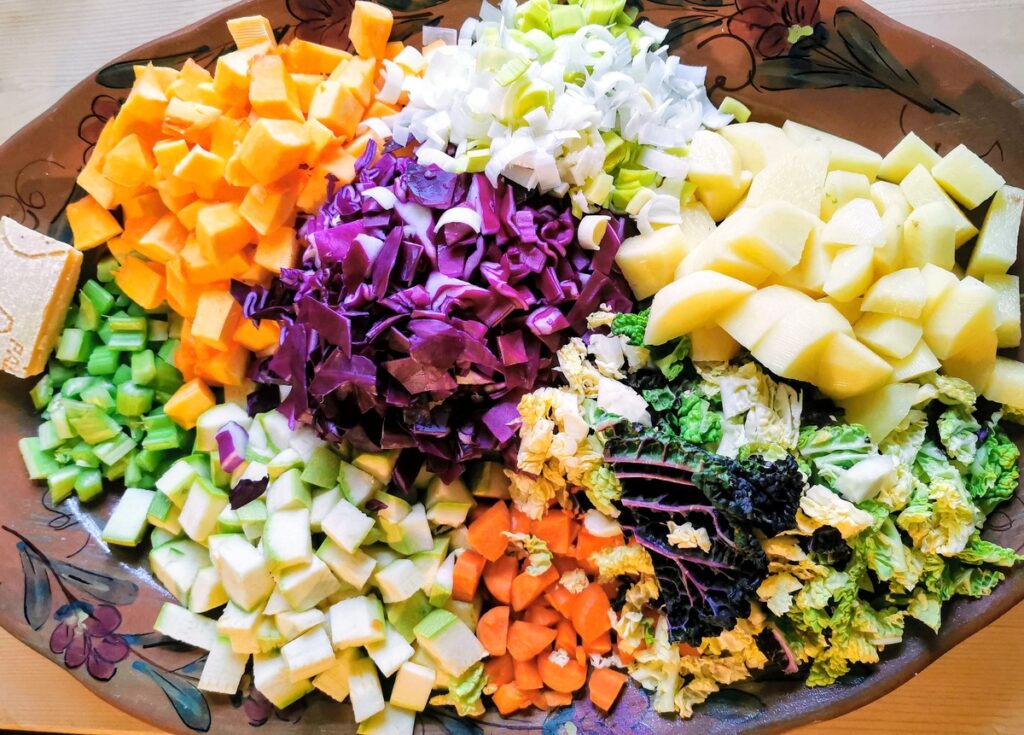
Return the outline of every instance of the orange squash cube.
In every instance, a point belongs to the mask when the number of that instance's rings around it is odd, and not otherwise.
[[[197,363],[196,370],[199,376],[212,384],[223,386],[239,386],[244,382],[249,353],[244,347],[233,342],[226,350],[214,352]]]
[[[277,276],[283,268],[293,268],[298,258],[298,243],[295,230],[290,227],[282,227],[258,239],[253,262]]]
[[[205,259],[213,263],[226,260],[241,250],[248,244],[256,240],[255,233],[239,212],[239,206],[231,201],[207,206],[200,211],[197,219],[196,238],[200,251]]]
[[[146,262],[134,256],[127,256],[115,274],[115,282],[129,298],[144,309],[155,309],[163,303],[165,298],[165,281],[163,269],[159,264]]]
[[[263,43],[223,55],[218,58],[213,79],[213,90],[227,103],[233,107],[239,107],[245,105],[248,99],[249,83],[249,68],[252,61],[255,57],[271,51],[269,44]]]
[[[199,91],[200,85],[212,83],[213,77],[208,70],[198,64],[191,58],[186,60],[179,73],[178,78],[167,87],[166,92],[167,97],[175,97],[182,100],[203,103],[205,98]]]
[[[226,162],[224,175],[225,181],[231,185],[241,187],[250,187],[258,183],[256,179],[248,170],[245,166],[237,151]]]
[[[325,75],[313,74],[298,74],[292,73],[290,77],[297,91],[299,100],[300,108],[303,114],[308,113],[313,97],[320,83],[326,79]]]
[[[371,130],[368,130],[357,137],[350,143],[344,147],[344,151],[349,155],[357,159],[363,154],[369,141],[373,140],[376,144],[375,151],[375,159],[379,157],[382,151],[384,143],[383,139]]]
[[[194,231],[197,225],[199,212],[209,203],[201,200],[197,200],[184,207],[175,214],[181,223],[189,232]]]
[[[258,326],[253,320],[242,318],[235,331],[233,338],[237,343],[254,352],[261,352],[278,345],[280,333],[280,327],[277,322],[267,319],[261,320]]]
[[[295,38],[281,49],[281,54],[289,71],[294,74],[330,74],[344,61],[351,58],[351,54],[339,49]]]
[[[240,254],[236,254],[227,260],[220,262],[212,262],[206,259],[202,254],[197,243],[193,240],[186,243],[181,253],[181,260],[187,281],[196,286],[204,286],[229,280],[249,267],[249,262]]]
[[[356,0],[352,14],[349,29],[349,38],[357,54],[362,57],[371,57],[377,59],[385,58],[387,47],[393,24],[393,15],[387,8],[365,0]]]
[[[405,48],[405,44],[401,41],[396,41],[392,42],[388,42],[386,46],[384,58],[393,61]]]
[[[168,103],[168,98],[165,91],[168,85],[164,83],[167,79],[151,64],[145,67],[135,66],[136,80],[130,93],[119,111],[118,116],[122,121],[147,126],[159,126]]]
[[[168,139],[157,142],[152,149],[157,166],[157,174],[163,177],[171,176],[177,166],[189,154],[189,147],[186,141],[179,139]]]
[[[257,121],[249,130],[238,151],[239,156],[247,169],[259,183],[268,184],[297,169],[303,161],[310,142],[309,134],[301,123],[288,120],[272,120],[263,118]]]
[[[179,258],[175,258],[166,264],[165,270],[166,282],[166,299],[169,305],[176,313],[189,318],[194,317],[196,310],[198,294],[186,278],[183,263]]]
[[[114,183],[129,188],[145,186],[152,181],[155,162],[151,153],[145,146],[137,134],[132,133],[126,136],[111,149],[104,158],[102,173],[105,177]]]
[[[303,116],[298,91],[281,58],[277,56],[261,56],[253,60],[249,72],[250,76],[249,99],[252,110],[257,116],[270,118],[303,121]]]
[[[194,428],[197,420],[202,413],[216,405],[215,399],[211,390],[201,379],[195,378],[183,384],[165,404],[164,409],[166,415],[187,430]]]
[[[297,171],[272,185],[257,184],[249,189],[239,208],[239,213],[260,235],[264,235],[294,220],[296,202],[300,192],[305,183],[305,172]]]
[[[195,201],[196,197],[189,186],[183,182],[166,179],[156,182],[156,188],[164,205],[172,212],[178,212],[185,207]],[[184,191],[182,185],[185,184]]]
[[[266,17],[258,15],[228,19],[227,28],[238,49],[244,49],[259,45],[266,44],[273,48],[277,45],[272,26]]]
[[[200,134],[208,128],[224,112],[216,107],[195,102],[187,101],[176,98],[171,98],[168,103],[162,124],[161,131],[166,135],[174,137],[182,136],[191,141],[196,142],[201,142]]]
[[[379,100],[375,100],[365,112],[364,119],[371,118],[382,118],[397,114],[399,112],[399,108]]]
[[[241,274],[235,279],[250,285],[257,285],[265,287],[269,287],[273,280],[274,274],[252,261],[246,271]]]
[[[225,163],[224,159],[217,155],[204,149],[201,145],[196,145],[175,167],[173,173],[175,177],[196,185],[212,185],[223,178]]]
[[[88,250],[104,243],[122,233],[122,228],[113,215],[91,196],[87,195],[81,199],[68,205],[66,209],[66,213],[72,233],[74,246],[79,250]]]
[[[234,154],[248,129],[247,121],[225,116],[219,117],[210,127],[211,141],[210,151],[226,161]]]
[[[317,164],[324,150],[330,145],[336,141],[336,137],[332,131],[320,122],[310,119],[304,125],[309,135],[311,141],[306,153],[305,163],[311,167]]]
[[[363,116],[364,108],[352,90],[337,81],[327,81],[320,84],[313,97],[309,111],[309,119],[318,121],[343,138],[351,138]]]
[[[214,288],[202,292],[198,298],[196,310],[192,325],[191,334],[193,338],[203,344],[219,350],[226,350],[241,316],[241,308],[226,288]]]
[[[134,241],[128,239],[123,236],[119,236],[108,241],[107,246],[108,251],[119,263],[123,263],[127,256],[134,252],[136,244]]]
[[[128,220],[146,217],[160,217],[167,213],[167,210],[160,199],[159,193],[153,190],[150,190],[124,202],[122,205],[122,211],[126,221]]]
[[[77,184],[100,204],[104,209],[112,209],[118,205],[118,187],[103,175],[100,170],[102,158],[94,155],[79,173],[76,179]]]
[[[166,92],[167,88],[178,78],[180,72],[172,67],[166,66],[157,66],[151,62],[145,65],[133,65],[133,71],[137,83],[144,78],[151,80],[157,85],[159,89]]]
[[[329,78],[330,81],[336,81],[351,90],[364,108],[370,105],[375,92],[375,84],[377,76],[377,69],[376,62],[372,59],[352,58],[336,68]]]
[[[166,263],[177,256],[185,244],[188,233],[186,229],[174,214],[168,213],[162,217],[145,232],[138,240],[136,248],[141,254],[153,261],[161,263]]]

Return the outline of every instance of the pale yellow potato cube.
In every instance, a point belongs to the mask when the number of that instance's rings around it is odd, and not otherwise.
[[[871,183],[865,175],[846,171],[830,171],[826,177],[820,215],[821,219],[827,222],[840,207],[856,199],[869,199]]]
[[[691,252],[716,230],[716,223],[704,205],[699,202],[691,202],[680,209],[680,221],[678,225],[687,253]]]
[[[840,405],[844,408],[847,423],[863,425],[875,443],[880,443],[906,418],[917,399],[920,386],[912,383],[887,384],[876,391],[843,401]]]
[[[996,292],[996,333],[999,348],[1016,347],[1021,344],[1021,303],[1020,280],[1018,276],[989,274],[985,276],[984,283]]]
[[[926,291],[926,299],[924,308],[922,312],[922,317],[927,317],[945,300],[948,293],[958,284],[959,280],[954,274],[933,264],[925,264],[920,270],[925,281]]]
[[[869,186],[869,197],[875,205],[881,215],[894,208],[904,212],[904,219],[910,214],[911,208],[900,187],[896,184],[885,181],[876,181]]]
[[[987,386],[995,368],[997,353],[997,339],[994,331],[978,335],[978,338],[969,348],[942,361],[943,372],[951,376],[965,380],[981,393]]]
[[[926,171],[931,171],[932,167],[941,160],[941,156],[929,146],[914,133],[910,132],[884,157],[878,172],[878,177],[890,182],[900,182],[915,168],[920,165],[924,167]]]
[[[876,177],[883,157],[874,151],[847,139],[788,120],[782,128],[798,147],[811,143],[819,143],[825,145],[829,152],[829,170],[839,170],[860,173],[873,181]]]
[[[638,300],[651,296],[674,279],[674,272],[687,253],[687,246],[682,231],[677,224],[656,230],[648,235],[638,235],[628,238],[622,242],[616,256],[615,260]]]
[[[780,127],[764,123],[749,122],[729,125],[718,132],[733,145],[739,154],[742,168],[756,174],[763,170],[766,166],[774,162],[783,160],[790,156],[795,147]]]
[[[850,326],[844,317],[832,306],[810,300],[775,323],[751,349],[753,356],[770,371],[782,377],[814,383],[818,372],[818,365],[824,350],[835,335],[841,333],[849,334]]]
[[[818,367],[817,386],[827,395],[836,400],[843,400],[875,390],[889,382],[893,369],[888,363],[859,341],[845,334],[838,333],[825,349]]]
[[[795,149],[789,156],[769,163],[765,168],[755,175],[747,195],[745,206],[753,207],[772,201],[784,201],[795,205],[816,216],[820,213],[820,205],[829,162],[829,152],[823,145],[809,144]]]
[[[927,374],[935,372],[942,366],[925,341],[921,340],[913,351],[905,357],[899,360],[889,360],[893,369],[892,376],[892,382],[905,382],[913,380]]]
[[[708,130],[701,130],[694,134],[687,148],[687,160],[689,167],[687,177],[698,189],[705,188],[709,189],[735,187],[740,177],[741,168],[739,155],[731,143],[719,134]]]
[[[863,298],[856,298],[846,302],[839,302],[829,296],[816,299],[818,302],[829,304],[842,314],[851,325],[855,324],[862,316],[862,310]]]
[[[1002,357],[998,357],[995,361],[994,369],[988,382],[983,391],[983,395],[990,400],[1018,409],[1024,409],[1024,364],[1019,361]]]
[[[816,297],[824,295],[823,285],[830,272],[836,249],[823,245],[820,236],[823,225],[818,225],[810,235],[800,262],[796,267],[786,273],[776,276],[772,282],[801,290]]]
[[[854,333],[858,339],[873,350],[884,356],[895,359],[901,359],[911,354],[920,342],[923,335],[923,329],[919,322],[901,317],[887,314],[865,313],[854,326]]]
[[[955,200],[968,209],[974,209],[979,206],[1005,184],[1005,179],[986,162],[964,145],[960,144],[945,155],[941,161],[933,166],[931,173],[933,177]]]
[[[956,235],[956,246],[959,247],[978,234],[978,230],[970,221],[963,212],[934,179],[924,166],[918,165],[900,182],[900,186],[911,207],[915,209],[932,202],[946,202],[949,206],[955,223]]]
[[[986,339],[986,335],[994,335],[996,326],[996,294],[992,289],[976,279],[969,277],[949,289],[935,308],[924,319],[924,337],[937,357],[941,360],[970,349],[976,344]]]
[[[741,347],[727,332],[717,325],[710,325],[696,329],[690,334],[691,346],[691,359],[696,362],[726,362],[732,359],[739,351]]]
[[[737,212],[721,224],[714,236],[739,255],[774,273],[785,273],[799,263],[809,236],[814,228],[819,224],[819,220],[802,209],[785,202],[770,202],[755,208],[745,208]]]
[[[882,219],[873,203],[868,198],[859,198],[848,202],[835,211],[822,230],[821,239],[825,245],[835,248],[861,246],[872,248],[882,247],[886,241],[886,234]]]
[[[715,271],[736,278],[753,286],[761,285],[770,275],[769,271],[735,252],[730,243],[716,242],[710,237],[680,263],[675,274],[675,278],[706,270]]]
[[[987,213],[967,267],[967,274],[979,278],[989,274],[1002,274],[1007,272],[1009,268],[1017,259],[1018,245],[1018,237],[1024,212],[1024,190],[1009,186],[1004,186],[995,195]]]
[[[713,186],[709,185],[698,186],[695,193],[696,197],[707,209],[714,221],[718,222],[723,220],[735,209],[739,206],[751,183],[753,176],[750,171],[741,171],[737,179],[730,183],[725,183]]]
[[[873,312],[893,315],[910,319],[918,319],[924,310],[928,295],[927,284],[921,270],[917,268],[905,268],[882,276],[871,286],[866,294],[861,309],[866,312]]]
[[[682,277],[659,290],[653,300],[645,334],[645,343],[649,345],[659,345],[687,334],[714,321],[718,316],[754,292],[755,288],[741,281],[713,271],[700,271]]]
[[[946,204],[938,201],[925,204],[915,209],[903,224],[903,252],[904,264],[910,267],[920,267],[930,263],[946,270],[951,270],[955,262],[955,223]]]
[[[823,287],[825,294],[840,302],[848,302],[864,294],[871,284],[873,277],[873,267],[874,249],[868,246],[862,245],[841,250],[835,257]]]
[[[800,291],[782,286],[768,286],[759,290],[739,304],[721,315],[718,319],[718,324],[741,345],[749,350],[762,338],[772,326],[792,313],[813,302],[811,298]]]
[[[895,206],[885,212],[882,216],[883,227],[885,234],[885,244],[875,250],[874,256],[875,274],[879,276],[893,272],[904,266],[903,235],[905,221],[910,213],[909,205],[905,210]]]

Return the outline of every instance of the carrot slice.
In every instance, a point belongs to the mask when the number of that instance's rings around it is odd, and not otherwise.
[[[550,654],[543,653],[537,657],[537,666],[545,686],[557,692],[572,693],[583,687],[586,682],[587,667],[576,660],[571,659],[563,666],[551,660]]]
[[[546,605],[539,604],[535,604],[528,607],[523,617],[525,621],[549,627],[555,627],[563,620],[563,616],[552,608]]]
[[[590,699],[596,707],[606,712],[610,710],[626,682],[627,675],[609,668],[595,669],[590,677],[589,690]]]
[[[555,648],[566,651],[571,656],[575,655],[577,648],[577,634],[571,622],[567,620],[563,620],[557,624],[556,633]]]
[[[615,645],[614,648],[616,655],[623,664],[628,665],[635,662],[635,658],[634,651],[628,651],[619,645]]]
[[[468,537],[470,545],[482,556],[489,561],[497,561],[505,552],[508,545],[508,538],[503,534],[511,529],[511,521],[508,506],[502,501],[498,501],[468,525]]]
[[[597,584],[590,584],[578,595],[572,617],[573,624],[585,644],[596,639],[610,630],[611,626],[609,615],[611,609],[608,597],[603,588]]]
[[[517,508],[513,507],[511,511],[511,531],[514,533],[531,533],[532,519],[523,512]]]
[[[547,542],[549,549],[556,554],[567,554],[578,529],[578,525],[573,519],[570,513],[562,509],[550,510],[540,519],[533,522],[532,527],[532,534]]]
[[[620,534],[613,537],[598,537],[588,532],[585,527],[581,527],[576,540],[576,556],[581,566],[590,574],[597,574],[597,567],[589,560],[593,554],[605,548],[624,545],[624,537]]]
[[[465,550],[457,559],[453,573],[452,598],[458,601],[471,602],[475,595],[486,561],[482,556],[470,550]]]
[[[541,689],[543,685],[535,660],[531,658],[523,661],[513,660],[514,680],[518,688],[524,692]]]
[[[610,633],[606,631],[605,633],[589,641],[584,642],[583,646],[583,650],[588,656],[592,654],[599,654],[601,655],[609,653],[612,649]]]
[[[542,574],[535,576],[524,572],[519,574],[513,579],[511,591],[511,602],[513,609],[517,611],[525,609],[550,587],[558,581],[559,575],[555,567],[551,567]]]
[[[577,595],[562,585],[557,583],[545,592],[545,599],[553,608],[566,618],[572,618],[575,602]]]
[[[553,708],[567,706],[572,703],[573,698],[571,693],[564,693],[547,690],[545,690],[541,693],[546,704],[549,708]]]
[[[575,557],[575,553],[570,549],[571,555],[558,555],[554,557],[553,562],[554,565],[558,570],[560,574],[573,571],[581,566]]]
[[[516,661],[521,661],[530,659],[536,656],[543,650],[552,644],[556,636],[556,631],[552,628],[523,621],[515,621],[510,626],[508,636],[508,651]]]
[[[491,697],[500,714],[504,716],[529,706],[532,702],[517,688],[515,684],[510,682],[500,686]]]
[[[495,657],[488,658],[484,663],[484,670],[488,677],[489,682],[495,686],[500,686],[514,681],[514,661],[509,654],[505,653],[504,655]]]
[[[481,643],[491,656],[499,657],[506,653],[509,628],[510,608],[506,606],[498,606],[486,611],[478,620],[476,634]]]
[[[508,555],[503,555],[496,560],[488,562],[484,568],[483,577],[484,584],[489,592],[499,603],[510,604],[513,581],[518,572],[518,563],[515,557]]]

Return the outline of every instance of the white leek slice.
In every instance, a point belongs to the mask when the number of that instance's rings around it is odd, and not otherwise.
[[[595,251],[600,248],[600,244],[605,234],[610,217],[606,215],[587,215],[582,218],[578,227],[578,239],[582,248]]]

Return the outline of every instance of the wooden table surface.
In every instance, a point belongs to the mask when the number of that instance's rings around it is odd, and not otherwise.
[[[45,0],[0,0],[0,25],[4,37],[0,50],[0,141],[48,107],[84,75],[131,48],[231,4],[231,0]],[[800,729],[798,735],[863,735],[875,733],[910,735],[1009,735],[1024,731],[1024,690],[1019,679],[1019,662],[1024,660],[1024,603],[890,695],[836,721]],[[100,700],[65,672],[0,630],[0,729],[46,732],[152,735],[156,731]],[[1024,90],[1024,0],[873,0],[874,5],[900,20],[966,50]]]

